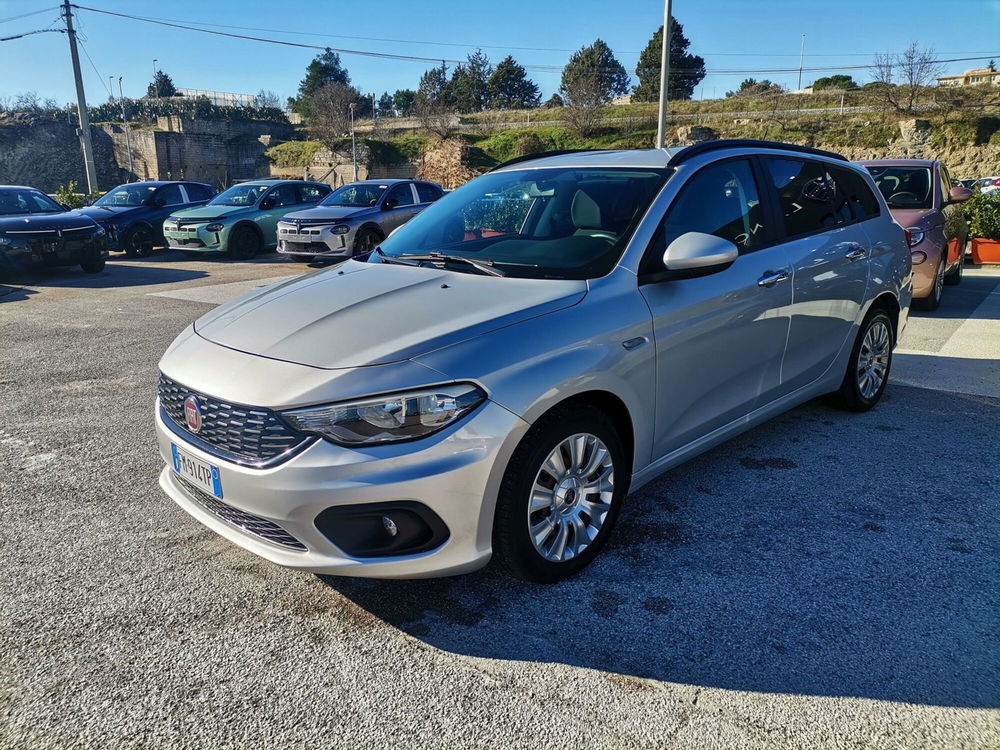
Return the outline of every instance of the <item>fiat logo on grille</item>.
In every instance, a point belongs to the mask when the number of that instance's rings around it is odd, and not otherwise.
[[[200,404],[196,396],[190,395],[184,400],[184,415],[187,426],[191,432],[198,433],[202,427],[202,414]]]

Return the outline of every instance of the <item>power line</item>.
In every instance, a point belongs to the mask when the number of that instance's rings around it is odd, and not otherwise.
[[[79,46],[83,51],[96,75],[101,82],[102,85],[108,93],[110,99],[114,98],[113,93],[109,85],[105,81],[105,77],[97,68],[81,38],[77,33],[77,39]]]
[[[18,15],[0,19],[0,23],[4,23],[46,13],[54,10],[58,10],[58,6],[55,6],[43,9]]]
[[[35,34],[48,33],[65,33],[64,29],[42,29],[21,33],[16,35],[0,38],[0,42],[4,42],[18,39]]]

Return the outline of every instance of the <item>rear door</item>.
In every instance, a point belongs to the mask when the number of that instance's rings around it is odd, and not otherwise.
[[[789,326],[788,313],[792,298],[791,271],[785,247],[774,244],[767,208],[761,204],[761,175],[751,159],[739,158],[708,164],[689,178],[671,205],[640,266],[640,291],[652,312],[657,362],[655,411],[654,460],[750,413],[760,404],[771,399],[780,385],[780,368]],[[664,250],[671,241],[688,231],[710,233],[735,242],[741,254],[728,268],[698,277],[665,271],[662,261]]]
[[[870,242],[862,226],[867,214],[878,215],[878,203],[861,176],[852,174],[850,167],[834,167],[818,160],[788,157],[767,157],[762,160],[777,213],[776,218],[785,233],[783,245],[791,261],[793,273],[790,329],[782,367],[780,394],[787,394],[814,381],[826,372],[851,335],[863,304],[868,283]]]

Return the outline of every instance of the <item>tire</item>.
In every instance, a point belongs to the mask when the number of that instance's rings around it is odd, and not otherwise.
[[[241,225],[235,227],[231,232],[228,239],[227,250],[229,257],[240,260],[250,260],[257,256],[262,248],[261,238],[256,229],[247,225]]]
[[[884,393],[890,375],[895,332],[891,319],[883,309],[873,309],[861,326],[851,352],[846,373],[839,389],[830,396],[835,407],[850,411],[864,412],[876,405]],[[880,375],[880,381],[876,384],[864,378],[866,368],[869,379]]]
[[[494,559],[514,575],[528,581],[551,583],[574,575],[589,563],[600,551],[612,530],[628,487],[630,473],[621,438],[610,418],[594,406],[582,404],[557,409],[544,416],[531,427],[511,457],[500,487],[493,532]],[[583,440],[583,460],[574,462],[562,448],[567,445],[579,445],[581,436]],[[529,504],[537,499],[550,502],[530,512]],[[541,536],[538,543],[533,541],[530,529],[532,524]],[[582,474],[593,460],[597,467],[588,474]],[[554,481],[559,468],[563,469],[561,484]],[[593,492],[585,493],[586,483],[589,478]],[[551,460],[557,450],[562,461]],[[536,486],[543,490],[538,497]],[[563,553],[559,554],[561,537]]]
[[[950,286],[956,286],[960,284],[963,278],[965,259],[964,249],[954,268],[944,276],[944,284]]]
[[[310,263],[315,261],[315,256],[291,255],[290,257],[294,262],[303,263]]]
[[[104,258],[100,258],[98,259],[80,263],[80,266],[84,273],[90,274],[94,274],[102,272],[106,266],[106,262]]]
[[[914,299],[912,302],[914,307],[926,311],[932,311],[937,310],[940,305],[943,294],[943,289],[945,282],[945,272],[944,274],[945,260],[943,255],[938,263],[935,274],[935,282],[928,297],[919,299]]]
[[[122,239],[121,246],[128,257],[147,257],[153,253],[153,241],[154,239],[152,230],[145,226],[141,225],[137,225],[127,230]]]
[[[384,239],[381,233],[377,230],[369,227],[360,230],[355,237],[353,248],[353,255],[363,254],[371,251]]]

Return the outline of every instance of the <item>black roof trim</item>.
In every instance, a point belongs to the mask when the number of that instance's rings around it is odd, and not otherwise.
[[[687,147],[672,156],[668,162],[668,166],[675,166],[695,156],[716,150],[731,148],[774,149],[830,158],[848,162],[848,158],[836,153],[806,146],[763,140],[747,139],[722,139],[718,140],[705,141]]]
[[[616,149],[564,149],[562,150],[557,150],[527,154],[508,160],[491,168],[488,172],[496,171],[502,168],[523,162],[549,157],[570,154],[592,152],[597,153],[618,150]]]

